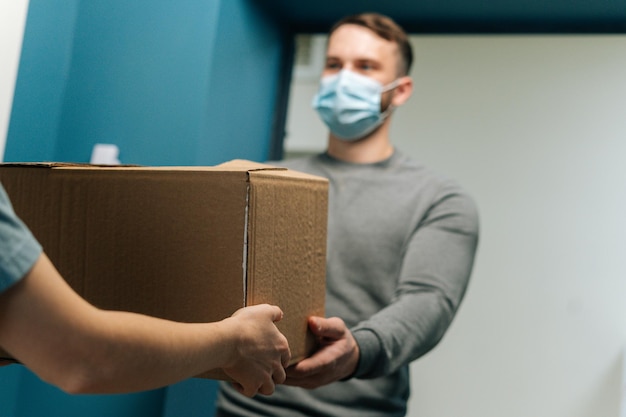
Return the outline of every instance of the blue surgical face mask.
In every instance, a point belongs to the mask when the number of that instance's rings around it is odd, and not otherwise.
[[[381,96],[383,92],[393,89],[397,86],[398,80],[384,86],[379,82],[369,77],[347,70],[343,70],[338,73],[322,78],[318,92],[314,98],[312,105],[335,137],[348,141],[353,141],[365,137],[383,123],[390,113],[392,108],[391,104],[384,112],[381,112]]]

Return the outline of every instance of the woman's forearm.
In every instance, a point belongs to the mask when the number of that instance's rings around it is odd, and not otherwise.
[[[273,392],[273,377],[280,379],[289,358],[287,342],[273,324],[281,318],[280,308],[268,306],[256,306],[253,314],[246,312],[215,323],[183,324],[127,312],[104,311],[96,308],[77,295],[63,280],[46,256],[42,255],[28,275],[18,284],[0,296],[0,344],[44,380],[70,393],[112,393],[145,390],[164,386],[215,368],[231,369],[236,376],[243,372],[241,378],[248,395],[254,395],[259,387],[270,386]]]

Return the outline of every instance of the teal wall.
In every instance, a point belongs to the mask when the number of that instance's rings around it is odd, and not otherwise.
[[[5,150],[5,161],[38,161],[55,159],[56,148],[60,118],[63,107],[64,92],[70,67],[74,34],[74,28],[79,1],[75,0],[56,1],[30,0],[18,74]]]
[[[286,36],[277,23],[251,0],[121,1],[31,0],[5,153],[5,161],[37,161],[46,160],[88,162],[94,143],[112,143],[119,146],[121,163],[152,165],[210,165],[234,158],[242,158],[260,161],[268,160],[281,66]]]
[[[286,66],[292,58],[288,49],[293,37],[252,0],[30,0],[28,15],[5,152],[5,161],[53,161],[88,162],[95,143],[112,143],[119,146],[121,163],[149,165],[210,165],[237,158],[264,161],[272,156],[274,130],[284,111]],[[61,416],[169,417],[185,415],[213,416],[216,381],[193,379],[162,389],[135,394],[71,396],[41,381],[33,374],[19,365],[0,368],[0,417]]]

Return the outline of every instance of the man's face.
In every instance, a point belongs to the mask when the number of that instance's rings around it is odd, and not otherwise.
[[[329,38],[326,56],[326,63],[322,76],[334,74],[343,69],[347,69],[372,78],[385,85],[395,80],[398,76],[397,72],[399,57],[398,47],[394,42],[385,40],[367,28],[358,25],[346,24],[336,29]]]
[[[331,35],[328,42],[325,67],[322,76],[331,75],[345,69],[370,77],[386,85],[398,78],[399,53],[397,44],[382,38],[372,31],[362,26],[351,24],[345,24],[336,29]],[[392,96],[392,90],[383,94],[381,110],[386,109]]]

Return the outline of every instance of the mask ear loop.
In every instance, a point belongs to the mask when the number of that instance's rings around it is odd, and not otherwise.
[[[381,89],[381,93],[383,93],[391,90],[397,88],[400,83],[400,78],[398,78],[386,85]]]
[[[397,78],[397,79],[386,85],[381,89],[381,95],[386,92],[394,89],[398,86],[400,82],[400,78]],[[381,113],[381,120],[385,120],[394,111],[396,107],[391,103],[390,102],[386,109],[382,112]]]

